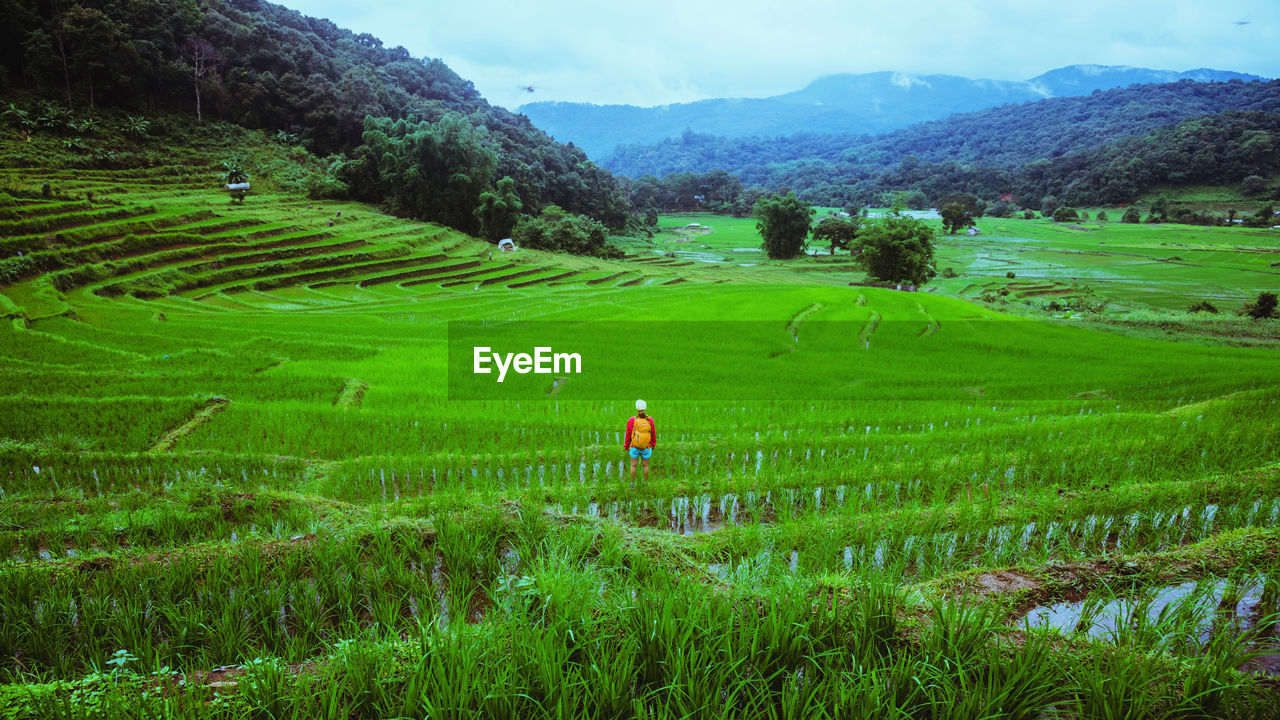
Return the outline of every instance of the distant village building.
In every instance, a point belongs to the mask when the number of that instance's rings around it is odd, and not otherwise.
[[[976,227],[969,227],[966,231],[966,235],[971,236],[975,236],[980,234],[980,230]]]

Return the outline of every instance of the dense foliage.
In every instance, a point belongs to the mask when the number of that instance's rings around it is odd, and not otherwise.
[[[1277,317],[1278,298],[1277,293],[1271,292],[1261,292],[1254,302],[1246,305],[1242,313],[1254,319],[1264,319]]]
[[[856,237],[861,225],[861,218],[855,217],[846,218],[830,216],[819,221],[812,231],[812,237],[816,243],[829,245],[829,251],[833,256],[838,249],[849,249]]]
[[[763,240],[762,247],[770,258],[777,259],[792,258],[802,254],[810,229],[811,218],[815,212],[808,203],[800,200],[792,192],[785,195],[775,195],[761,198],[754,204],[753,215],[757,220],[757,227]]]
[[[395,211],[445,224],[473,233],[478,231],[479,221],[473,211],[479,204],[481,193],[485,192],[497,166],[497,154],[487,143],[487,136],[458,115],[447,115],[438,123],[368,118],[361,152],[345,171],[357,196],[372,201],[385,200]]]
[[[625,178],[622,182],[630,202],[635,208],[646,210],[650,208],[665,212],[706,211],[743,217],[750,215],[755,202],[766,193],[762,188],[745,188],[737,177],[719,169],[703,172],[677,172],[658,178],[652,175],[645,175],[633,180]]]
[[[872,223],[858,234],[853,250],[859,261],[872,278],[887,282],[923,285],[936,276],[934,253],[935,236],[933,229],[923,221],[904,216],[895,212],[884,218]]]
[[[974,218],[961,204],[954,202],[942,204],[940,210],[944,231],[950,234],[954,234],[959,230],[976,224]]]
[[[552,205],[543,209],[538,217],[523,217],[513,230],[513,240],[522,247],[605,257],[621,257],[622,251],[607,243],[606,229],[603,224],[589,217],[567,213],[557,206]]]
[[[523,211],[536,212],[549,203],[595,217],[614,229],[625,225],[629,208],[611,174],[590,162],[579,148],[557,143],[522,116],[488,104],[473,87],[437,59],[414,59],[403,47],[385,48],[379,39],[260,0],[78,0],[72,4],[6,0],[0,7],[0,87],[10,99],[47,97],[86,118],[104,104],[142,114],[174,109],[213,118],[277,132],[278,142],[299,144],[320,155],[339,154],[328,163],[332,172],[315,189],[316,195],[339,196],[348,190],[363,199],[385,202],[399,212],[474,230],[478,227],[473,211],[480,196],[502,177],[511,177]],[[430,169],[415,175],[406,164],[413,157],[431,157]],[[47,106],[27,101],[28,120],[34,124]],[[466,207],[446,208],[447,202],[465,199]],[[389,160],[383,168],[368,165],[380,157]]]
[[[992,201],[1006,195],[1033,206],[1046,194],[1058,193],[1069,203],[1128,202],[1153,184],[1195,182],[1241,183],[1248,176],[1268,177],[1279,169],[1280,82],[1183,82],[1112,90],[1081,97],[1056,98],[953,116],[874,137],[802,134],[786,137],[730,139],[692,133],[656,144],[626,146],[602,162],[612,170],[632,176],[721,169],[738,177],[744,184],[794,188],[802,199],[829,205],[881,202],[888,191],[918,191],[932,200],[951,192],[967,191]]]

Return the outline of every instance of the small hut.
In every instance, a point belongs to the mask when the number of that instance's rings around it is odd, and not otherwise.
[[[227,183],[225,186],[233,200],[243,203],[245,197],[248,193],[250,189],[250,182],[240,182],[238,183]]]
[[[498,241],[498,247],[500,251],[505,252],[517,250],[517,247],[511,238],[506,238]]]

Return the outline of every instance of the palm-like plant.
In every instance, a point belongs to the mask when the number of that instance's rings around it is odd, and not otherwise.
[[[20,108],[14,103],[10,102],[5,110],[0,115],[6,122],[15,126],[25,132],[35,128],[36,124],[31,118],[27,111]]]
[[[133,116],[131,115],[127,117],[123,127],[124,132],[129,135],[138,138],[145,138],[149,133],[151,123],[143,116]]]
[[[222,178],[223,182],[227,184],[232,184],[245,183],[249,181],[249,175],[244,169],[240,160],[236,159],[222,161],[222,167],[223,171]]]

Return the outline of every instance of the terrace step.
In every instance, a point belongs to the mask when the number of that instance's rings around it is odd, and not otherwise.
[[[484,263],[472,270],[458,273],[453,273],[436,277],[425,278],[401,283],[402,287],[409,287],[427,284],[442,284],[448,282],[456,282],[507,270],[517,266],[511,263],[492,264]]]

